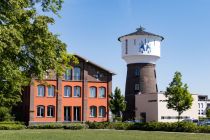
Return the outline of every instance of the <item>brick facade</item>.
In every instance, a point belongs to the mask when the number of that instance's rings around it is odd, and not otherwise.
[[[80,62],[77,66],[73,66],[72,70],[71,79],[67,81],[63,76],[62,78],[56,77],[55,74],[48,77],[42,81],[39,81],[33,78],[30,86],[25,88],[22,99],[23,101],[16,109],[14,112],[18,114],[16,119],[23,121],[30,124],[36,123],[57,122],[73,122],[77,121],[81,122],[90,121],[95,121],[99,122],[104,121],[108,121],[109,116],[108,103],[108,96],[112,91],[112,75],[115,75],[111,71],[107,70],[96,64],[91,62],[80,56],[76,55]],[[71,93],[70,97],[64,97],[64,87],[66,86],[71,87]],[[49,98],[48,94],[49,86],[54,86],[54,96]],[[90,88],[95,86],[96,92],[96,97],[90,97]],[[42,86],[44,90],[44,96],[38,96],[38,86]],[[80,73],[79,77],[74,75],[74,67],[80,68]],[[105,92],[105,97],[99,97],[100,91],[102,87]],[[95,116],[90,116],[91,113],[89,109],[93,107],[96,107],[96,112],[92,111]],[[78,87],[81,96],[75,97],[74,95]],[[51,112],[54,116],[48,116]],[[54,109],[49,110],[51,106]],[[105,109],[105,115],[103,113]]]

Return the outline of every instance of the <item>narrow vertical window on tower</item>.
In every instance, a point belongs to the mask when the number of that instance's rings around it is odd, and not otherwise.
[[[134,39],[134,45],[136,45],[136,39]]]
[[[140,69],[139,68],[135,68],[135,74],[134,72],[135,76],[140,76]]]
[[[135,84],[135,91],[139,91],[140,89],[140,84]]]
[[[125,43],[125,54],[128,54],[128,40],[126,38]]]

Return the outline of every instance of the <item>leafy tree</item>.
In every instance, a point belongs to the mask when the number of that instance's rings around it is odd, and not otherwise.
[[[62,6],[63,0],[0,0],[0,106],[8,107],[9,108],[14,105],[21,101],[21,93],[22,87],[28,85],[31,81],[31,77],[35,77],[41,80],[47,70],[52,69],[60,76],[65,69],[66,65],[69,61],[75,62],[75,58],[71,55],[68,55],[66,49],[66,45],[59,40],[58,36],[49,31],[48,26],[50,24],[54,24],[54,19],[48,16],[39,14],[36,9],[41,6],[43,12],[51,12],[57,15]]]
[[[108,97],[110,98],[109,105],[111,112],[115,115],[115,119],[117,118],[121,118],[122,116],[122,112],[125,111],[126,107],[126,104],[124,96],[121,95],[121,90],[117,87],[116,87],[113,95],[113,93]]]
[[[210,118],[210,109],[208,107],[206,110],[206,117]]]
[[[167,107],[170,109],[172,109],[178,112],[178,122],[181,114],[185,111],[191,108],[193,100],[192,95],[189,93],[187,84],[183,84],[181,80],[182,76],[180,72],[175,72],[175,73],[174,77],[172,81],[167,88],[165,95],[167,99]]]

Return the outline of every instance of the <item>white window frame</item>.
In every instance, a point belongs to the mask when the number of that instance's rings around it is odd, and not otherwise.
[[[55,86],[48,86],[48,97],[54,97],[55,95]]]
[[[81,87],[79,86],[74,86],[74,97],[81,97]]]
[[[106,98],[106,88],[104,87],[100,87],[99,90],[99,98]],[[103,92],[102,93],[102,91],[103,91]]]
[[[37,105],[37,117],[42,117],[46,116],[45,115],[45,107],[43,105],[39,105],[38,107]],[[42,110],[43,112],[43,116],[42,115]]]
[[[95,87],[90,87],[90,97],[92,98],[96,98],[97,96],[97,88]],[[95,89],[95,93],[93,92]],[[94,90],[93,91],[93,89],[94,89]]]
[[[64,97],[71,97],[72,87],[70,86],[64,86]],[[66,89],[69,89],[69,93],[68,91],[69,94],[66,94],[67,90],[66,92]]]
[[[90,106],[90,117],[92,117],[96,118],[97,116],[97,107],[95,106]]]
[[[38,89],[38,95],[39,97],[44,97],[45,96],[45,86],[44,85],[38,85],[37,89]],[[42,88],[41,87],[42,87]],[[40,88],[41,88],[41,89]]]
[[[106,116],[106,107],[102,106],[100,106],[99,109],[99,117],[101,117],[105,118]]]
[[[47,106],[47,117],[54,117],[55,116],[55,107],[52,105]],[[48,111],[50,111],[50,113],[48,114]],[[50,115],[49,114],[50,114]]]

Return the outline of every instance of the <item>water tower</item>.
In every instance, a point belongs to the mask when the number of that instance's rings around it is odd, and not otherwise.
[[[127,65],[127,75],[126,82],[125,95],[125,99],[127,103],[127,110],[126,110],[124,115],[124,119],[133,119],[135,116],[135,95],[138,94],[156,94],[158,93],[158,89],[156,79],[156,72],[155,68],[156,62],[160,57],[160,48],[161,42],[164,38],[161,36],[148,32],[147,33],[143,27],[139,27],[141,28],[137,28],[137,31],[120,37],[117,39],[122,43],[121,48],[122,58],[126,61]]]

